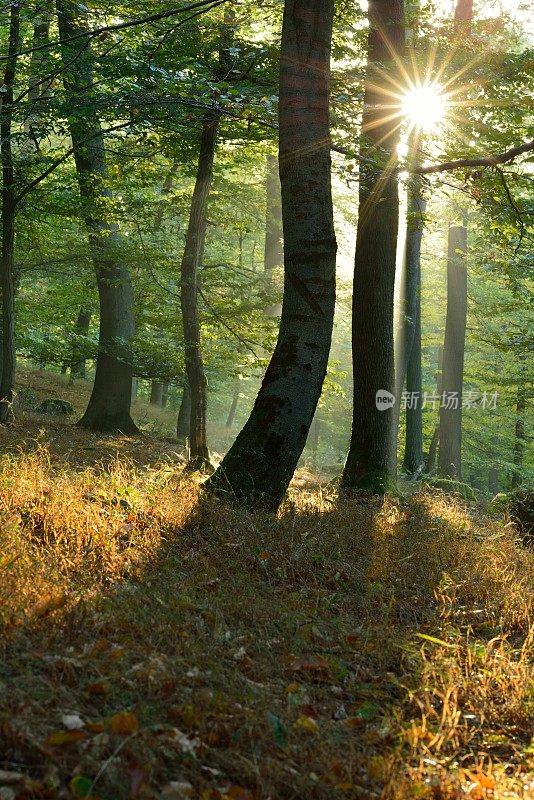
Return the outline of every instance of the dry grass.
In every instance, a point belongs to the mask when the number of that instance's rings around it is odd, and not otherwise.
[[[199,485],[170,464],[139,466],[119,457],[107,467],[85,469],[61,468],[41,445],[32,451],[4,457],[0,469],[0,618],[2,625],[0,685],[0,768],[13,773],[1,799],[95,797],[107,800],[131,798],[337,798],[525,798],[534,796],[532,721],[534,710],[532,609],[534,594],[534,556],[517,542],[513,530],[435,492],[374,506],[337,501],[326,493],[296,488],[277,519],[248,513],[200,496]],[[76,715],[85,724],[82,730],[66,733],[66,715]],[[96,782],[94,788],[80,780],[71,782],[77,774]]]

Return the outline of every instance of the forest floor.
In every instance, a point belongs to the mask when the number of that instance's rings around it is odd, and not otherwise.
[[[345,798],[472,800],[534,797],[534,553],[523,546],[507,520],[486,517],[479,508],[434,492],[370,503],[338,501],[332,486],[311,490],[295,485],[277,518],[251,513],[203,496],[199,479],[186,475],[165,440],[100,438],[60,421],[25,415],[10,429],[1,429],[0,497],[0,800],[39,798],[257,800]]]

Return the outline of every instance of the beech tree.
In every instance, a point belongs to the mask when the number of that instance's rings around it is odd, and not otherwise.
[[[279,151],[284,243],[284,296],[278,340],[250,417],[208,485],[215,492],[232,496],[247,505],[259,505],[275,511],[282,501],[305,444],[325,377],[331,340],[335,302],[335,268],[337,247],[333,217],[329,117],[329,87],[333,10],[333,0],[285,0],[282,36],[279,107]]]
[[[342,489],[345,493],[360,490],[372,493],[383,493],[394,485],[396,478],[396,414],[393,406],[379,407],[376,393],[385,391],[393,396],[395,392],[394,356],[394,322],[393,315],[399,206],[397,167],[397,149],[400,132],[398,116],[394,112],[391,96],[404,49],[404,0],[369,0],[368,56],[362,122],[359,173],[359,200],[352,311],[352,352],[354,389],[352,432],[349,451],[342,478]]]
[[[109,183],[103,131],[94,106],[89,102],[93,85],[93,59],[86,13],[75,0],[56,0],[59,30],[62,38],[63,80],[69,109],[69,123],[80,193],[99,293],[100,319],[99,345],[94,383],[88,407],[79,424],[91,430],[136,434],[137,428],[130,415],[133,373],[131,359],[131,344],[135,331],[133,287],[128,269],[122,264],[121,249],[121,237],[117,223],[108,220],[106,212],[113,198]]]

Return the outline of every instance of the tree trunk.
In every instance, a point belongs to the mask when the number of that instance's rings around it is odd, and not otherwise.
[[[440,428],[439,423],[435,427],[431,440],[427,457],[425,464],[425,474],[432,474],[436,468],[437,454],[439,443]]]
[[[131,344],[135,332],[133,287],[128,269],[121,264],[121,237],[117,225],[105,219],[105,208],[113,198],[110,190],[103,135],[99,120],[88,99],[93,83],[93,60],[89,38],[84,37],[66,41],[88,30],[86,13],[75,0],[56,0],[60,36],[63,40],[62,51],[65,90],[70,106],[70,128],[80,192],[82,198],[91,252],[96,274],[100,308],[99,350],[97,355],[95,379],[87,410],[78,424],[90,430],[131,434],[139,432],[130,415],[132,383]]]
[[[207,208],[213,173],[213,163],[220,115],[214,111],[208,111],[204,116],[202,128],[199,159],[181,268],[181,306],[184,334],[185,364],[191,401],[189,439],[191,468],[202,469],[210,464],[210,456],[208,447],[206,426],[207,418],[207,383],[202,356],[198,296],[199,271],[202,262],[207,224]]]
[[[520,486],[522,482],[522,476],[523,458],[526,438],[525,427],[526,392],[523,386],[519,386],[517,392],[516,416],[515,431],[515,438],[513,459],[515,467],[512,477],[511,484],[512,488],[516,488]]]
[[[347,493],[357,490],[380,495],[395,485],[396,477],[396,413],[392,404],[380,405],[379,398],[395,395],[394,360],[394,298],[399,207],[398,180],[396,171],[399,123],[389,109],[391,88],[398,70],[397,59],[402,57],[404,49],[404,0],[369,0],[369,18],[368,61],[363,110],[358,215],[352,315],[352,346],[354,393],[352,434],[348,456],[342,479],[342,490]]]
[[[3,90],[0,96],[0,129],[2,173],[2,240],[1,263],[2,317],[2,365],[0,387],[0,424],[10,423],[13,418],[12,404],[16,362],[15,337],[15,288],[14,273],[16,205],[15,182],[12,147],[12,132],[14,89],[17,61],[15,54],[19,51],[20,37],[20,7],[18,3],[12,3],[10,13],[8,52],[9,57],[4,71]]]
[[[86,378],[86,361],[81,352],[81,348],[75,345],[74,355],[71,365],[71,378]],[[75,329],[77,335],[86,337],[88,335],[91,321],[91,312],[81,307],[77,319]]]
[[[46,74],[50,65],[49,49],[38,49],[49,42],[49,33],[53,4],[52,0],[44,0],[36,3],[33,30],[33,47],[37,48],[31,53],[31,58],[28,91],[28,110],[25,116],[24,129],[28,137],[28,141],[25,145],[29,152],[35,152],[39,150],[40,139],[38,125],[43,111],[51,95],[50,86],[51,80]]]
[[[418,476],[422,471],[424,463],[423,448],[422,395],[421,339],[421,317],[419,309],[415,323],[414,339],[409,356],[406,379],[406,390],[407,394],[406,417],[405,447],[403,463],[403,468],[406,473],[413,476]]]
[[[162,407],[163,393],[164,386],[163,383],[153,380],[152,379],[151,385],[150,404],[158,407]]]
[[[284,259],[281,199],[281,190],[278,163],[278,157],[268,154],[266,161],[266,211],[265,234],[264,265],[265,288],[268,294],[272,293],[273,287],[273,275],[276,268],[283,266]],[[281,307],[269,305],[266,309],[266,314],[271,317],[279,316]]]
[[[336,277],[335,272],[337,247],[333,221],[329,119],[330,54],[332,33],[333,0],[286,0],[282,34],[279,123],[279,155],[282,201],[285,261],[284,298],[277,344],[250,417],[208,485],[218,493],[229,494],[248,506],[258,506],[276,512],[284,496],[305,444],[325,377],[331,341],[335,303]]]
[[[177,439],[181,444],[185,444],[189,437],[191,410],[191,395],[188,384],[185,384],[183,390],[177,421]]]
[[[318,413],[316,412],[310,429],[309,440],[312,456],[312,466],[314,470],[317,470],[318,464],[318,452],[320,436],[320,419]]]
[[[441,476],[456,479],[461,479],[462,407],[463,372],[467,311],[467,271],[465,262],[467,249],[467,228],[463,226],[450,226],[448,236],[447,289],[447,308],[444,343],[440,414],[440,440],[438,462],[438,469]]]
[[[239,399],[240,380],[237,377],[232,400],[225,426],[227,429],[231,429],[234,423],[238,405]]]
[[[422,389],[421,344],[421,248],[424,226],[424,214],[426,210],[426,202],[422,195],[422,177],[413,175],[407,189],[407,226],[405,251],[404,330],[401,346],[402,359],[397,371],[397,402],[400,406],[404,376],[406,376],[406,428],[403,470],[412,476],[421,473],[423,463]],[[414,161],[418,162],[417,151],[419,144],[419,137],[415,136],[411,143]]]

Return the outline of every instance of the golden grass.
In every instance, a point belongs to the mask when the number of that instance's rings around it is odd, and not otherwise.
[[[203,496],[197,482],[169,464],[139,466],[119,457],[107,468],[59,468],[43,446],[2,459],[0,470],[0,621],[2,625],[0,680],[0,782],[10,782],[8,798],[212,798],[378,798],[400,800],[407,798],[526,798],[534,796],[532,721],[534,713],[533,643],[534,555],[518,542],[512,529],[436,492],[370,505],[338,501],[329,491],[294,488],[278,518],[256,515]],[[85,727],[68,732],[68,717],[79,717]]]

